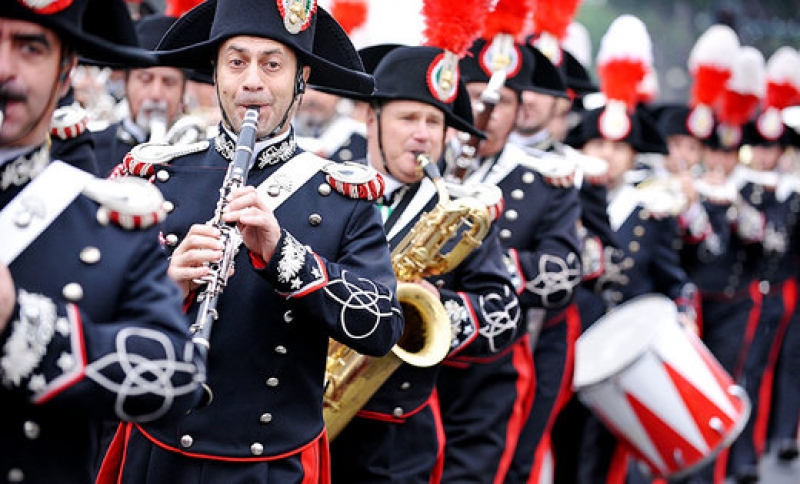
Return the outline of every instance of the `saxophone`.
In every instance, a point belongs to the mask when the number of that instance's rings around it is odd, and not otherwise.
[[[424,155],[419,155],[417,160],[425,174],[434,182],[439,198],[437,205],[430,212],[422,214],[418,221],[391,254],[393,269],[398,280],[397,295],[404,314],[405,328],[399,341],[386,356],[379,358],[365,356],[338,342],[331,340],[328,352],[323,410],[329,440],[333,440],[380,387],[403,362],[418,367],[431,367],[442,361],[449,351],[452,338],[450,320],[440,300],[430,292],[413,282],[428,276],[443,274],[455,268],[477,247],[481,245],[490,228],[491,220],[486,204],[469,197],[450,200],[446,185],[434,163]],[[448,243],[460,234],[460,238],[448,253],[441,253]]]

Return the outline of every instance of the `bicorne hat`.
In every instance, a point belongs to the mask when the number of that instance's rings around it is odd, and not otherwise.
[[[136,45],[136,37],[133,24],[128,8],[123,0],[3,0],[0,4],[0,17],[27,21],[41,25],[55,32],[63,42],[75,50],[84,59],[90,62],[106,65],[142,66],[153,65],[154,56]]]
[[[445,54],[441,48],[429,46],[405,46],[394,44],[384,44],[365,48],[359,51],[368,67],[374,67],[375,90],[370,97],[361,97],[360,100],[388,101],[395,100],[409,100],[421,102],[436,107],[444,113],[446,124],[460,131],[466,132],[482,138],[486,136],[474,127],[471,104],[465,85],[458,75],[450,89],[436,88],[440,84],[441,64]]]
[[[640,153],[654,153],[667,154],[668,150],[665,139],[650,116],[639,110],[627,113],[630,124],[627,134],[620,138],[608,138],[600,128],[600,119],[607,107],[603,106],[583,113],[580,123],[570,130],[564,142],[574,148],[579,149],[592,139],[610,139],[630,144],[633,149]]]
[[[237,36],[253,36],[271,39],[292,48],[300,62],[312,68],[308,84],[366,94],[371,93],[374,87],[373,79],[363,71],[363,66],[355,48],[344,30],[327,11],[317,5],[316,0],[207,0],[182,15],[164,36],[156,49],[162,64],[194,69],[201,73],[211,74],[218,47],[227,39]]]

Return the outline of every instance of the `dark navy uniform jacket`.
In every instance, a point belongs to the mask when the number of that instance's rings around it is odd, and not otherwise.
[[[601,279],[606,279],[611,283],[604,295],[606,304],[614,306],[644,294],[653,293],[663,294],[677,303],[679,311],[688,312],[693,318],[696,290],[681,265],[677,250],[679,242],[678,221],[673,215],[655,215],[643,204],[636,189],[630,185],[622,185],[612,196],[608,209],[611,225],[615,232],[620,253],[606,269]]]
[[[498,227],[501,243],[507,249],[522,308],[560,309],[568,305],[581,278],[580,252],[576,225],[580,215],[580,205],[576,190],[560,188],[549,184],[539,172],[523,163],[529,157],[518,146],[507,144],[498,158],[491,163],[484,161],[483,168],[475,172],[467,181],[480,181],[497,185],[503,191],[505,210],[494,224]]]
[[[294,169],[273,180],[274,195],[291,189],[296,192],[274,211],[283,232],[274,256],[267,263],[251,256],[243,244],[236,257],[235,271],[218,302],[219,318],[211,332],[207,379],[215,399],[206,407],[169,423],[140,426],[140,430],[159,446],[193,457],[242,462],[252,462],[289,456],[319,437],[323,430],[322,401],[328,342],[331,337],[362,353],[373,356],[386,354],[402,334],[403,318],[394,292],[396,283],[379,212],[372,201],[349,198],[332,189],[324,173],[318,172],[303,186],[293,179]],[[172,160],[169,164],[156,167],[154,181],[173,208],[164,227],[164,239],[170,248],[178,245],[192,225],[212,219],[234,145],[221,133],[207,149]],[[259,151],[255,166],[249,172],[247,183],[258,186],[298,153],[292,136]],[[188,312],[191,321],[195,318],[198,305],[193,301]],[[134,476],[138,469],[125,469],[126,474]]]
[[[99,453],[101,419],[147,420],[183,414],[197,402],[199,386],[195,380],[195,364],[187,358],[188,331],[182,311],[180,291],[167,276],[167,256],[157,240],[158,228],[127,230],[112,222],[98,223],[98,215],[105,210],[97,200],[81,193],[9,266],[17,292],[17,307],[7,327],[0,335],[0,395],[5,413],[0,422],[0,475],[4,480],[32,482],[91,482]],[[28,183],[0,188],[0,209],[5,209]],[[24,219],[15,219],[14,231],[2,233],[2,244],[26,233]],[[54,185],[33,198],[44,201]],[[112,188],[115,192],[124,196],[124,190]],[[115,186],[113,181],[94,181]],[[58,183],[71,183],[62,177]],[[6,175],[7,164],[0,169]]]
[[[146,139],[141,138],[141,134],[135,134],[131,129],[127,127],[124,120],[108,125],[105,129],[91,133],[94,140],[95,150],[95,157],[97,161],[99,176],[104,177],[108,176],[117,165],[122,162],[126,154],[135,146],[146,141]]]
[[[333,482],[429,482],[435,471],[440,446],[444,444],[434,389],[441,366],[418,367],[403,363],[378,390],[332,444]],[[481,245],[472,251],[455,269],[440,276],[426,278],[438,287],[441,301],[450,320],[452,335],[449,357],[490,358],[502,353],[525,331],[515,290],[503,261],[503,248],[493,227]],[[421,213],[432,211],[439,199],[433,184],[428,178],[417,184],[398,189],[404,194],[395,196],[385,225],[390,246],[394,249],[418,221]],[[442,250],[447,254],[451,249],[452,243]],[[420,445],[408,445],[411,441]]]

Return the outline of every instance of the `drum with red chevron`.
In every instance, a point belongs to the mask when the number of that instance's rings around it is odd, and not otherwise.
[[[652,294],[638,297],[613,309],[588,329],[577,341],[573,386],[582,402],[623,442],[629,447],[634,456],[646,465],[653,477],[673,478],[688,474],[712,459],[735,439],[743,429],[750,412],[750,402],[744,390],[733,382],[731,377],[698,338],[679,323],[677,309],[674,303],[664,296]]]

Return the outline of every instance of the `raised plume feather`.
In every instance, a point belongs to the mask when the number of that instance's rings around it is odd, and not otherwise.
[[[352,35],[353,31],[365,24],[368,16],[368,5],[367,0],[333,0],[329,7],[331,14],[343,28],[348,35]]]
[[[600,131],[606,139],[622,139],[629,131],[631,124],[628,114],[641,100],[640,86],[652,68],[653,59],[651,39],[643,22],[635,16],[625,14],[614,20],[602,38],[597,57],[598,72],[601,90],[607,99],[605,111],[600,119]]]

